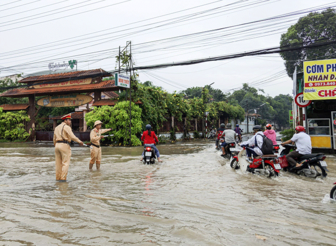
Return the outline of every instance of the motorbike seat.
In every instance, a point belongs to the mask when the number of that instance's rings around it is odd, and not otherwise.
[[[270,155],[264,155],[260,158],[265,159],[270,159],[277,158],[277,155],[273,155],[269,154]]]
[[[321,155],[325,155],[322,153],[314,153],[316,154],[310,154],[304,155],[298,159],[303,160],[315,157]]]

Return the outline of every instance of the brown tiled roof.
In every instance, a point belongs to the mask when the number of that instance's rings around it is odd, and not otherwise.
[[[111,74],[102,69],[96,69],[92,70],[86,70],[78,71],[63,73],[52,74],[36,76],[31,76],[23,79],[19,81],[20,83],[37,82],[53,80],[64,79],[75,80],[81,77],[89,76],[104,77],[110,76]]]
[[[92,106],[106,106],[104,105],[110,106],[114,106],[118,101],[118,100],[102,99],[103,100],[95,101]],[[136,104],[142,104],[142,102],[138,101],[136,102],[134,103]]]
[[[0,105],[1,109],[2,107],[4,111],[15,111],[26,110],[29,106],[29,104],[3,104],[4,105]]]
[[[118,94],[112,91],[108,91],[104,92],[104,91],[102,92],[111,98],[117,98],[120,96]]]
[[[78,111],[80,112],[75,112],[71,113],[71,118],[74,119],[81,119],[85,118],[83,116],[83,111]],[[54,117],[49,117],[50,120],[60,120],[62,116],[56,116]]]
[[[75,92],[80,93],[91,92],[95,90],[108,91],[112,91],[121,89],[122,91],[123,89],[124,88],[116,87],[115,84],[114,80],[109,80],[107,81],[103,81],[95,84],[79,85],[59,87],[33,88],[32,89],[28,88],[24,88],[9,90],[1,94],[0,93],[0,97],[22,97],[30,95],[34,95],[38,96],[47,95],[60,94],[73,93]]]

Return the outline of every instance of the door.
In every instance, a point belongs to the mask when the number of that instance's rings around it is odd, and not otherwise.
[[[334,149],[336,149],[336,111],[332,111],[334,112],[331,112],[332,125],[332,129],[333,145]]]

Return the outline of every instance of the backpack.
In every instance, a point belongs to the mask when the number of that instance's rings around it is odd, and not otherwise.
[[[258,146],[257,141],[257,136],[255,139],[255,146],[259,148],[262,151],[263,155],[275,154],[273,152],[273,144],[272,140],[271,140],[264,135],[258,134],[256,136],[258,135],[263,137],[263,143],[261,148]]]

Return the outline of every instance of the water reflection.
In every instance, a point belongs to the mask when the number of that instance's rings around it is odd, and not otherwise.
[[[327,155],[327,161],[330,172],[328,178],[314,180],[282,172],[279,178],[269,179],[262,176],[232,170],[226,162],[214,148],[214,144],[205,142],[196,143],[159,146],[164,162],[156,165],[144,165],[139,161],[142,148],[118,148],[104,147],[101,170],[89,172],[88,165],[90,155],[87,148],[73,148],[73,155],[69,171],[69,183],[55,183],[54,168],[54,149],[50,145],[17,144],[0,144],[1,151],[0,155],[0,245],[121,245],[125,244],[146,245],[260,245],[264,243],[268,245],[335,245],[335,203],[324,202],[324,197],[330,190],[336,180],[335,156]]]

